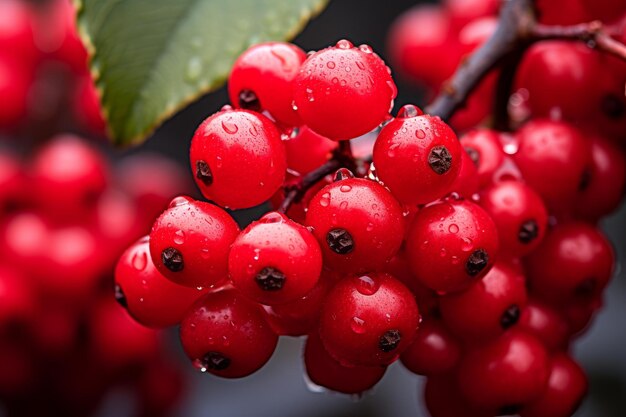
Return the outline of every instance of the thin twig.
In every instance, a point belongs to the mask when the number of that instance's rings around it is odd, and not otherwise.
[[[626,45],[614,39],[610,36],[602,22],[598,21],[585,23],[569,26],[550,26],[537,23],[531,27],[530,37],[533,42],[555,39],[562,40],[581,41],[586,43],[591,47],[598,50],[609,53],[626,60]]]

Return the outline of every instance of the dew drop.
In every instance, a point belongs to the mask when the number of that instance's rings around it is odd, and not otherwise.
[[[222,120],[222,127],[225,132],[230,134],[234,134],[238,132],[238,126],[234,123],[233,122],[224,120],[223,122]]]
[[[362,45],[360,45],[359,48],[361,51],[367,54],[369,54],[373,52],[372,48],[368,45],[364,44]]]
[[[146,268],[147,264],[147,255],[144,251],[139,253],[135,253],[132,259],[131,263],[134,268],[138,271],[142,271]]]
[[[363,62],[359,61],[356,61],[355,63],[358,68],[365,71],[366,67]]]
[[[358,334],[364,334],[366,330],[365,325],[365,321],[364,320],[356,316],[352,318],[351,327],[352,331]]]
[[[343,210],[347,209],[348,206],[348,202],[346,201],[342,201],[340,204],[339,208]]]
[[[462,238],[462,245],[461,249],[465,252],[467,252],[473,249],[473,243],[472,239],[468,238]]]
[[[327,62],[326,66],[330,69],[334,69],[336,66],[335,62],[334,61],[331,61]]]
[[[426,133],[423,129],[420,129],[416,130],[415,134],[418,139],[424,139],[426,137]]]
[[[174,235],[173,241],[177,244],[183,244],[185,241],[185,233],[181,230],[177,230]]]
[[[448,228],[449,232],[453,234],[455,234],[459,232],[459,227],[455,224],[451,224]]]
[[[330,202],[330,193],[326,192],[321,196],[320,200],[320,204],[322,207],[326,207],[329,206]]]
[[[351,191],[352,189],[353,188],[349,185],[341,185],[340,187],[340,191],[346,193]]]
[[[182,196],[178,196],[171,200],[168,207],[171,208],[183,206],[189,204],[190,201],[188,197]]]
[[[369,222],[366,227],[366,231],[369,232],[371,232],[374,228],[374,224],[370,222]]]
[[[353,45],[350,41],[343,39],[339,41],[338,41],[336,45],[339,49],[349,49],[353,47]]]
[[[365,275],[356,278],[356,287],[357,291],[362,294],[369,296],[374,294],[378,291],[380,284],[375,280],[369,276]]]

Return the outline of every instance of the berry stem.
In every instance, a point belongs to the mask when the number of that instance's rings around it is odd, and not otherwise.
[[[332,158],[316,169],[290,183],[284,185],[285,197],[277,211],[284,214],[288,211],[291,205],[301,200],[301,199],[307,191],[326,176],[331,174],[340,168],[345,167],[354,171],[356,164],[352,152],[350,141],[340,141],[338,147],[334,152]]]
[[[447,121],[464,104],[468,97],[480,82],[490,71],[506,62],[515,62],[510,58],[516,55],[521,56],[533,43],[544,40],[555,39],[585,42],[590,47],[609,53],[626,60],[626,45],[612,38],[604,25],[598,21],[568,26],[551,26],[538,23],[536,19],[533,0],[510,0],[504,3],[500,13],[498,27],[492,36],[475,52],[464,61],[453,76],[444,86],[439,94],[424,111],[429,114],[438,116]],[[514,72],[514,68],[507,68],[507,72]]]

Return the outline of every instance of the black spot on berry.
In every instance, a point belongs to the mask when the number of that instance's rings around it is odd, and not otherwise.
[[[384,352],[389,352],[397,348],[401,340],[401,333],[397,330],[388,330],[380,337],[379,342],[379,349]]]
[[[578,285],[575,289],[575,295],[578,297],[587,299],[592,297],[595,293],[597,288],[597,280],[593,278],[587,278]]]
[[[452,157],[449,152],[445,146],[437,146],[432,148],[429,154],[428,158],[428,162],[432,170],[439,175],[443,175],[449,171],[452,165]]]
[[[239,94],[239,107],[245,109],[255,111],[261,111],[261,104],[259,99],[255,93],[251,90],[243,89]]]
[[[603,97],[600,104],[601,109],[604,114],[611,119],[618,119],[626,115],[626,105],[624,101],[618,97],[612,94],[610,94]]]
[[[478,167],[480,163],[480,153],[475,149],[471,147],[468,146],[464,148],[465,151],[476,166]]]
[[[500,324],[502,328],[506,330],[516,324],[519,320],[521,313],[520,307],[514,304],[509,307],[502,315],[500,320]]]
[[[499,416],[503,416],[516,415],[519,413],[522,408],[522,406],[513,404],[514,405],[508,405],[503,407],[499,410],[497,415]]]
[[[114,291],[115,300],[116,300],[118,304],[125,308],[128,308],[128,305],[126,297],[120,285],[119,284],[115,284]]]
[[[535,220],[528,220],[521,224],[518,234],[518,239],[521,243],[525,244],[529,244],[538,237],[539,233],[539,226]]]
[[[258,285],[262,290],[267,291],[276,291],[282,289],[286,281],[286,276],[279,270],[275,268],[269,267],[264,268],[256,275],[255,280]]]
[[[196,178],[203,182],[207,186],[212,184],[213,180],[213,176],[209,166],[206,162],[202,160],[198,160],[196,163]]]
[[[164,266],[173,272],[178,272],[183,270],[184,266],[183,257],[181,252],[174,248],[168,247],[162,251],[162,256],[161,256]]]
[[[488,263],[489,257],[486,251],[482,249],[478,249],[471,254],[468,259],[465,266],[466,272],[471,276],[476,276],[486,267]]]
[[[592,174],[591,170],[589,167],[585,168],[582,174],[579,182],[578,189],[579,191],[583,191],[588,188],[591,182],[592,178]]]
[[[354,247],[354,241],[350,233],[346,230],[341,228],[336,228],[338,229],[333,229],[328,232],[326,238],[327,243],[331,250],[338,254],[344,255],[349,253],[353,251]]]
[[[231,365],[231,360],[225,356],[220,353],[216,352],[208,352],[201,360],[201,366],[207,370],[214,370],[219,371],[227,369]]]

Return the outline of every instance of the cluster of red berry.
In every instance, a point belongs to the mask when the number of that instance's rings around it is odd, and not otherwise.
[[[414,373],[428,376],[425,403],[434,417],[483,416],[520,413],[527,416],[571,416],[586,392],[586,375],[567,352],[572,340],[583,331],[600,305],[602,292],[611,278],[615,258],[610,244],[594,224],[620,203],[626,175],[624,156],[607,138],[586,138],[576,127],[563,121],[534,118],[513,134],[484,129],[471,130],[459,138],[445,122],[409,104],[402,107],[395,118],[389,116],[397,90],[388,67],[370,47],[341,40],[336,45],[307,55],[293,44],[261,43],[244,52],[234,64],[229,80],[230,105],[205,120],[195,133],[189,157],[197,185],[207,199],[231,210],[251,207],[270,199],[276,209],[241,230],[221,207],[180,195],[155,222],[149,236],[132,246],[119,261],[116,276],[116,296],[139,322],[156,328],[179,323],[183,349],[199,370],[224,377],[245,377],[262,367],[273,354],[279,335],[307,336],[304,354],[306,372],[313,383],[338,392],[358,394],[374,386],[397,358]],[[380,127],[369,159],[355,159],[348,141]],[[421,65],[439,65],[441,61],[432,58]]]
[[[104,131],[104,121],[101,114],[98,96],[87,66],[87,53],[76,31],[74,9],[70,0],[51,0],[37,6],[22,0],[2,0],[0,4],[0,93],[3,103],[0,107],[0,133],[44,136],[51,131],[71,127],[99,134]],[[46,132],[32,132],[35,128]]]
[[[127,157],[111,172],[106,160],[96,149],[74,136],[64,135],[53,138],[26,160],[7,150],[0,150],[0,399],[9,415],[50,415],[51,411],[69,416],[90,414],[112,388],[130,384],[137,393],[139,410],[146,415],[161,415],[176,402],[182,383],[181,376],[164,351],[158,334],[135,323],[113,300],[111,285],[114,263],[125,247],[151,227],[145,216],[156,216],[186,182],[178,166],[161,157],[142,155]]]

